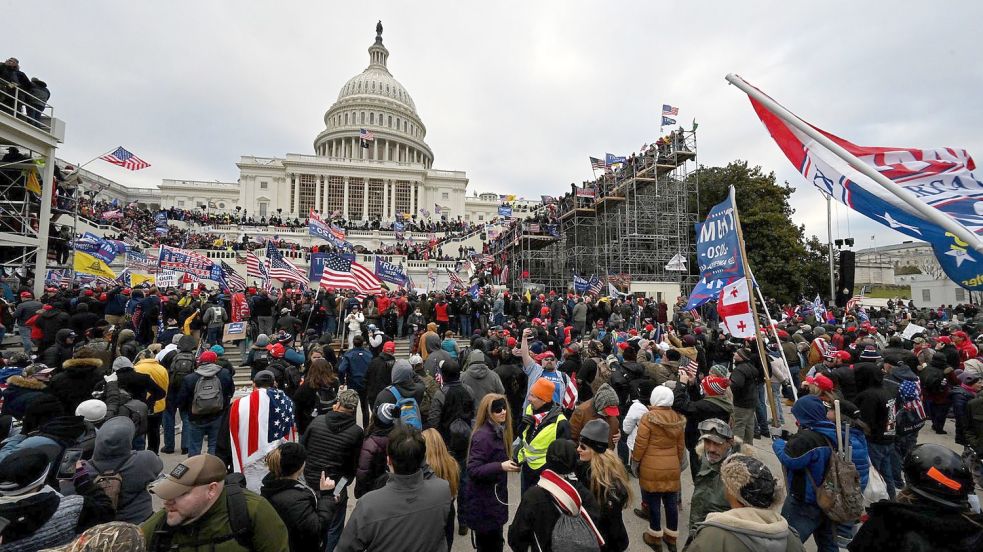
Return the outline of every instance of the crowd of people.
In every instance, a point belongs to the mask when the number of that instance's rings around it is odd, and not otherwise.
[[[153,288],[50,288],[36,299],[24,285],[3,324],[19,332],[24,350],[5,351],[0,429],[0,550],[36,550],[82,542],[128,543],[112,550],[447,550],[467,535],[476,550],[718,550],[802,550],[809,538],[826,550],[980,550],[983,524],[975,494],[983,442],[983,367],[975,341],[983,341],[975,305],[918,310],[911,305],[842,313],[834,324],[802,308],[772,307],[785,315],[767,340],[764,364],[753,341],[730,339],[709,319],[650,298],[614,299],[555,292],[537,295],[503,292],[414,294],[402,292],[366,297],[330,290],[317,299],[292,290],[225,293]],[[960,452],[919,439],[921,429],[943,435],[951,411]],[[236,345],[222,342],[222,328],[229,321],[244,321],[249,330]],[[685,478],[692,482],[688,519],[679,519]],[[629,532],[625,511],[647,523],[645,532]],[[234,375],[248,369],[250,388],[235,389]],[[240,346],[242,362],[233,367],[224,347]],[[903,339],[901,333],[912,319],[926,329]],[[176,466],[166,470],[161,455],[179,455]],[[791,435],[780,418],[790,414],[798,429]],[[770,441],[769,459],[754,441]],[[518,480],[519,493],[510,497],[510,480]],[[407,353],[397,356],[397,342],[407,343]]]

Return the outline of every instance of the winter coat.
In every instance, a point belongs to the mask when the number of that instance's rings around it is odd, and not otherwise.
[[[730,509],[730,505],[726,499],[724,486],[720,476],[720,470],[723,460],[715,464],[710,462],[705,455],[702,441],[696,447],[695,452],[698,457],[699,466],[694,477],[694,488],[690,506],[689,530],[691,535],[696,529],[696,525],[704,521],[707,515],[713,512],[723,512]],[[734,443],[726,456],[737,453],[754,456],[754,448],[744,443],[739,437],[735,437]]]
[[[280,517],[286,527],[289,538],[289,545],[291,552],[304,552],[312,550],[320,550],[322,546],[322,538],[326,534],[335,513],[337,502],[330,491],[314,491],[302,482],[287,478],[276,478],[269,472],[262,481],[261,496],[267,500]]]
[[[358,456],[360,452],[363,438],[363,429],[357,425],[353,414],[337,411],[331,411],[314,419],[303,435],[300,442],[307,449],[308,457],[304,472],[305,482],[313,488],[319,486],[321,472],[336,481],[345,476],[349,481],[354,480]]]
[[[474,419],[476,404],[468,388],[459,381],[446,381],[444,386],[437,392],[433,398],[427,421],[430,427],[437,428],[446,443],[451,442],[450,426],[456,420],[460,419],[470,423]],[[464,460],[467,450],[448,450],[459,462]]]
[[[395,404],[397,401],[390,387],[394,386],[403,399],[411,398],[415,399],[420,409],[421,421],[425,422],[428,414],[429,402],[425,399],[426,393],[425,383],[412,369],[403,366],[394,368],[391,374],[392,378],[391,385],[383,388],[376,396],[368,396],[369,400],[374,400],[373,409],[384,403]],[[435,382],[430,378],[435,388],[434,393],[438,389]]]
[[[582,403],[575,408],[569,420],[571,436],[571,440],[578,442],[580,438],[581,431],[588,422],[594,419],[600,419],[605,421],[610,427],[608,444],[609,449],[613,449],[614,445],[614,438],[616,434],[620,433],[620,424],[617,416],[613,416],[601,415],[596,412],[594,405],[595,398]]]
[[[73,358],[74,349],[74,345],[65,341],[72,335],[72,330],[64,328],[59,330],[56,335],[55,343],[41,351],[39,361],[52,368],[60,368],[65,361]]]
[[[869,428],[868,440],[872,443],[881,444],[893,444],[895,440],[895,413],[897,393],[884,388],[882,381],[883,374],[877,366],[871,363],[857,364],[856,378],[857,388],[861,390],[855,397],[855,404],[860,413],[860,418]]]
[[[7,378],[7,387],[3,391],[3,407],[0,414],[9,415],[21,420],[27,407],[36,398],[45,392],[46,387],[44,383],[34,378],[28,378],[18,375],[14,375]]]
[[[223,416],[224,411],[227,410],[235,390],[233,381],[231,376],[216,364],[209,363],[198,367],[192,373],[185,376],[175,398],[175,403],[178,408],[189,413],[190,422],[205,424]],[[218,413],[201,415],[192,412],[192,404],[194,400],[195,387],[201,377],[216,376],[222,387],[224,410]]]
[[[165,549],[189,552],[193,551],[224,552],[287,552],[289,549],[287,528],[277,512],[268,501],[252,491],[243,490],[247,513],[252,525],[252,547],[242,547],[231,534],[228,506],[228,488],[226,487],[211,507],[195,521],[174,527],[167,527],[164,519],[168,511],[163,508],[157,511],[140,526],[147,544],[147,550],[151,552],[166,550],[149,544],[160,539],[154,532],[164,530],[171,534],[171,548]],[[195,545],[202,542],[209,543]]]
[[[684,443],[684,433],[685,419],[679,414],[668,407],[651,407],[641,420],[632,455],[632,460],[639,463],[639,479],[641,489],[647,492],[678,492],[681,488],[680,474],[683,455],[686,454]]]
[[[461,376],[461,382],[470,389],[475,404],[478,405],[485,396],[490,393],[505,395],[505,389],[497,373],[489,369],[484,353],[479,350],[473,350],[468,357],[465,369]]]
[[[355,486],[354,495],[356,499],[360,498],[368,492],[376,488],[376,481],[388,471],[387,462],[387,454],[388,434],[392,427],[384,429],[377,428],[372,434],[365,437],[360,450],[355,476]]]
[[[151,404],[150,414],[158,414],[164,412],[166,401],[166,391],[169,386],[169,378],[167,370],[158,362],[153,358],[138,360],[134,366],[135,373],[144,374],[150,377],[153,382],[163,393],[160,398]]]
[[[717,418],[729,424],[734,405],[730,402],[729,393],[719,397],[708,397],[698,400],[692,401],[687,386],[677,384],[674,389],[674,400],[672,408],[686,417],[685,435],[685,442],[687,449],[692,450],[697,446],[699,440],[700,432],[698,428],[699,424],[708,419]]]
[[[537,542],[542,545],[541,552],[553,552],[551,540],[553,529],[562,514],[555,504],[549,492],[537,485],[529,488],[523,495],[508,531],[507,542],[513,552],[535,551]],[[582,506],[595,522],[600,518],[599,508],[593,496],[583,482],[576,479],[566,479],[576,489],[581,498]],[[559,550],[554,552],[564,552]]]
[[[452,498],[448,482],[438,478],[425,479],[422,470],[409,475],[394,475],[383,488],[367,494],[358,501],[345,527],[337,547],[336,552],[350,552],[370,550],[399,550],[403,552],[439,552],[448,550],[445,526],[452,507]]]
[[[508,521],[508,474],[502,470],[501,463],[509,459],[505,449],[512,444],[503,442],[503,428],[490,420],[473,433],[467,460],[467,485],[462,486],[459,517],[474,531],[485,532],[502,528]]]
[[[757,404],[758,392],[758,387],[763,381],[761,373],[758,367],[750,361],[747,361],[736,364],[730,375],[730,379],[731,383],[730,388],[733,395],[733,406],[741,408],[755,408]]]
[[[391,384],[391,374],[395,359],[390,353],[381,353],[370,361],[365,377],[365,395],[370,403],[374,401],[382,390]]]
[[[118,380],[119,388],[126,391],[134,399],[144,402],[150,407],[165,398],[166,392],[166,387],[160,387],[150,375],[136,371],[132,363],[123,356],[114,362],[114,367]]]
[[[743,507],[721,512],[711,513],[705,522],[699,525],[692,541],[686,548],[686,552],[798,552],[806,550],[798,535],[777,510],[760,508]]]
[[[56,342],[56,338],[57,332],[61,329],[70,327],[70,317],[66,312],[59,308],[55,307],[47,310],[43,310],[37,319],[36,326],[42,333],[38,349],[43,351]]]
[[[960,512],[933,506],[931,502],[919,499],[914,505],[887,501],[877,502],[868,507],[869,517],[848,546],[849,552],[893,551],[897,552],[918,551],[949,552],[977,551],[983,549],[983,519],[980,515]]]
[[[629,498],[629,490],[617,484],[603,490],[603,497],[593,496],[599,508],[598,518],[592,518],[605,542],[600,552],[621,552],[628,549],[629,543],[629,537],[621,514]],[[592,489],[592,471],[589,463],[578,462],[577,471],[577,477],[588,489]]]
[[[371,353],[367,350],[363,348],[353,348],[343,355],[338,368],[338,374],[341,382],[358,391],[365,391],[365,379],[371,359]]]
[[[956,423],[956,431],[955,440],[956,444],[966,444],[967,408],[967,404],[977,396],[972,390],[962,386],[958,386],[953,389],[950,395],[951,399],[953,412]]]
[[[61,400],[65,408],[65,412],[74,413],[78,405],[82,402],[92,398],[92,393],[103,380],[102,376],[99,371],[102,367],[101,360],[93,358],[74,358],[63,362],[62,371],[53,376],[48,385],[47,391]]]
[[[110,470],[117,470],[122,478],[122,484],[118,500],[115,520],[139,524],[153,514],[152,500],[146,486],[157,478],[163,469],[163,463],[158,455],[148,450],[133,451],[131,447],[135,432],[133,422],[123,416],[108,419],[97,431],[94,454],[87,464],[92,477]]]
[[[309,380],[306,380],[296,391],[293,398],[295,418],[298,432],[302,435],[309,426],[312,420],[318,415],[317,410],[321,400],[321,396],[319,392],[325,396],[325,399],[336,399],[339,389],[337,381],[331,386],[325,388],[317,389],[310,384]]]

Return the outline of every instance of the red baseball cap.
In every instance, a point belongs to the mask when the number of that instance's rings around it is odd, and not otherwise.
[[[545,351],[536,357],[537,362],[541,362],[548,358],[552,358],[555,359],[555,354],[551,351]]]
[[[834,384],[832,380],[824,375],[820,374],[814,377],[806,377],[806,384],[813,384],[819,387],[821,391],[829,392],[833,390]]]
[[[937,338],[937,342],[939,342],[947,344],[951,344],[952,342],[951,338],[948,336],[940,336]]]
[[[388,341],[383,344],[382,351],[386,353],[390,353],[391,354],[395,352],[395,342],[393,341]]]
[[[845,362],[852,360],[852,356],[849,352],[844,350],[840,350],[835,352],[835,357]]]

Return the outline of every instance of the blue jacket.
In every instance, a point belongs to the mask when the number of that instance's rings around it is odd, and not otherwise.
[[[344,354],[339,364],[338,372],[341,382],[357,390],[364,390],[365,384],[365,378],[372,356],[370,352],[363,348],[353,348]]]
[[[787,484],[790,494],[809,504],[816,504],[815,488],[805,473],[807,469],[817,484],[822,484],[832,449],[829,444],[836,444],[836,433],[835,424],[826,420],[826,409],[819,398],[813,395],[800,398],[793,406],[792,411],[801,429],[787,441],[776,439],[773,443],[773,450],[783,466],[787,468]],[[862,489],[866,487],[869,475],[869,460],[866,440],[862,431],[856,428],[850,428],[850,440],[852,448],[852,459],[860,476]]]
[[[110,291],[108,295],[104,313],[108,315],[113,315],[120,316],[124,314],[126,304],[129,298],[118,291],[120,290]]]
[[[217,377],[222,386],[223,397],[226,409],[227,409],[235,391],[234,383],[231,374],[216,364],[205,364],[200,366],[193,372],[184,377],[175,399],[176,406],[189,413],[189,418],[192,422],[207,423],[223,415],[222,411],[216,414],[201,416],[191,413],[191,408],[194,397],[195,387],[198,381],[203,375]]]

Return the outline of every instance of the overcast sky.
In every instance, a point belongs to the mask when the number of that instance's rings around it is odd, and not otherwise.
[[[933,7],[922,2],[590,2],[450,2],[168,1],[0,1],[5,20],[3,57],[19,57],[23,71],[48,82],[57,116],[67,122],[67,138],[58,156],[82,162],[121,144],[154,165],[136,174],[98,161],[87,168],[130,186],[155,186],[164,178],[235,181],[239,156],[313,152],[313,138],[324,128],[323,116],[345,81],[365,69],[377,19],[383,19],[390,70],[414,98],[439,169],[468,171],[470,196],[474,190],[525,195],[558,194],[591,176],[588,155],[627,154],[658,138],[661,104],[678,106],[680,123],[699,122],[699,162],[710,166],[744,158],[796,186],[794,220],[825,240],[826,220],[822,198],[791,167],[755,116],[745,95],[724,81],[727,72],[738,73],[813,124],[862,145],[919,147],[960,146],[983,159],[983,67],[977,30],[983,3],[966,1]],[[861,247],[899,242],[906,237],[839,207],[834,213],[834,237],[854,236]]]

